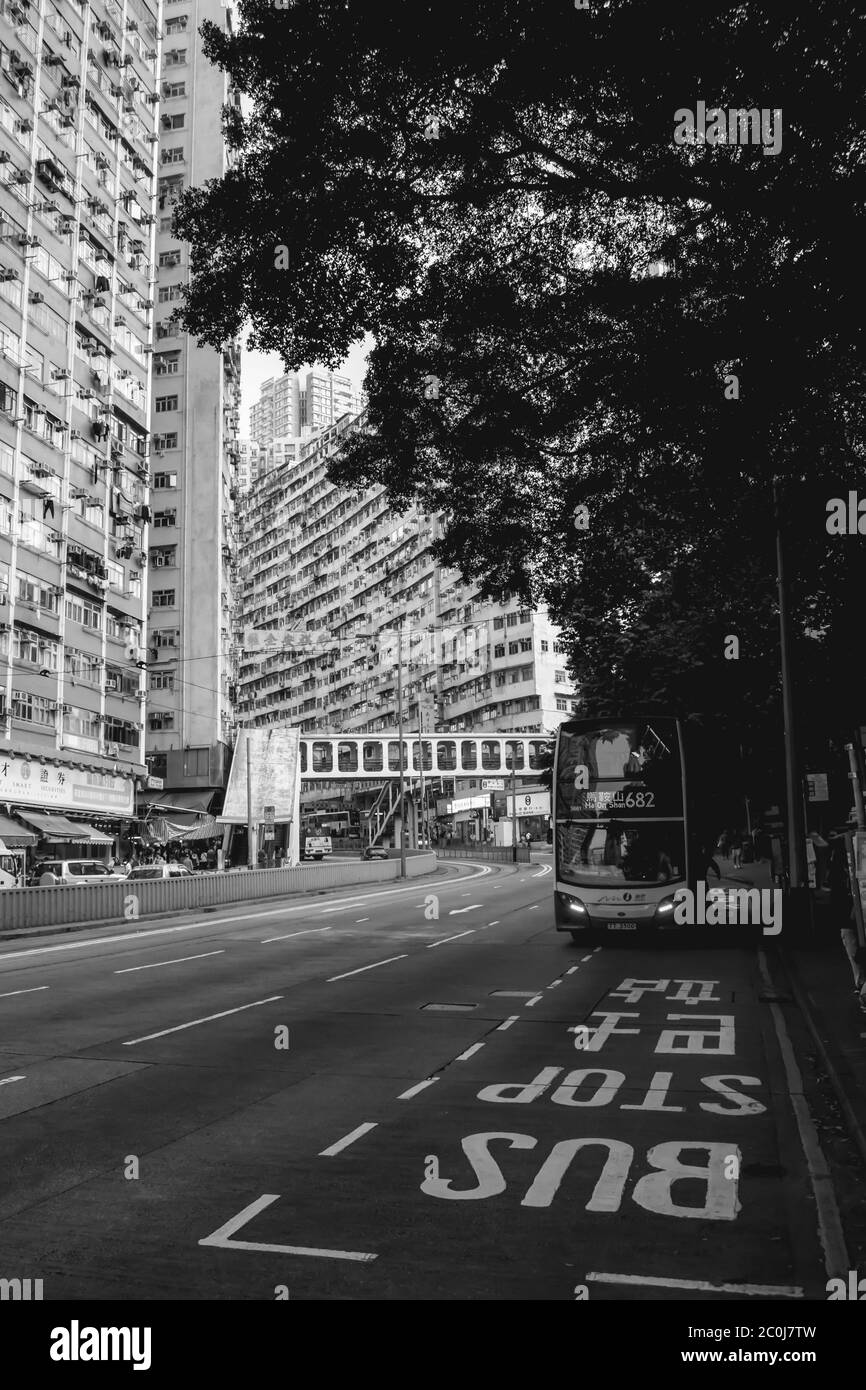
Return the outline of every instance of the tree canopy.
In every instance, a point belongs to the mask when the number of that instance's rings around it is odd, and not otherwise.
[[[780,8],[712,3],[668,11],[644,0],[607,0],[582,10],[568,0],[470,0],[451,11],[430,3],[297,0],[287,8],[241,0],[238,34],[205,25],[205,51],[248,99],[250,114],[228,107],[225,124],[234,164],[223,179],[185,193],[175,225],[192,246],[192,283],[184,313],[187,329],[217,347],[249,325],[251,347],[280,353],[289,370],[311,360],[335,367],[365,332],[375,337],[367,379],[367,423],[334,467],[333,478],[353,487],[382,483],[398,506],[412,498],[448,517],[441,555],[493,591],[525,592],[564,626],[585,700],[633,706],[638,700],[756,732],[779,726],[772,478],[781,479],[804,714],[841,733],[858,714],[845,669],[860,610],[864,565],[858,537],[827,535],[826,505],[863,479],[863,318],[854,287],[864,235],[863,31],[852,4],[804,0]],[[676,120],[705,108],[775,113],[778,151],[759,143],[675,143]],[[739,662],[723,655],[728,634],[740,638]],[[575,508],[586,507],[586,529],[575,526]]]

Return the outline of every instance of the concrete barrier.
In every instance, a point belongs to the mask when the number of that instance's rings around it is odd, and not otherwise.
[[[0,934],[84,923],[97,924],[138,920],[168,913],[260,901],[358,884],[363,885],[396,880],[399,876],[399,859],[384,861],[338,861],[310,864],[301,867],[197,874],[188,877],[0,890]],[[407,878],[413,878],[436,870],[436,858],[432,853],[407,858]]]

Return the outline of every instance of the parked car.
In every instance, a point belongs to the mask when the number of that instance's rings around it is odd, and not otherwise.
[[[382,859],[386,860],[390,858],[389,851],[380,845],[369,845],[362,851],[361,858],[364,860],[378,860]]]
[[[111,870],[103,861],[91,859],[77,859],[73,860],[46,860],[34,867],[33,876],[34,882],[40,886],[46,886],[68,884],[83,884],[107,881],[121,881],[126,875]]]
[[[138,866],[130,870],[126,881],[152,879],[160,879],[190,877],[194,876],[192,872],[181,865],[176,863],[168,863],[161,865],[152,864]]]
[[[302,860],[313,859],[319,861],[323,860],[325,856],[332,854],[332,837],[328,835],[322,836],[311,836],[307,835],[301,855]]]

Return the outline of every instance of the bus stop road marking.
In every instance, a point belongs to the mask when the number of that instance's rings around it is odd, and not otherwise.
[[[199,1246],[215,1248],[242,1250],[264,1253],[286,1254],[310,1257],[335,1259],[358,1262],[370,1262],[378,1258],[377,1254],[319,1248],[233,1240],[232,1236],[252,1220],[263,1210],[279,1199],[280,1194],[265,1194],[245,1208],[216,1231],[198,1242]]]
[[[118,970],[112,973],[118,974],[127,973],[133,973],[139,971],[162,967],[168,965],[187,962],[225,953],[223,948],[212,952],[203,953],[185,958],[174,958],[164,962],[160,962],[143,965],[136,967],[129,967]]]

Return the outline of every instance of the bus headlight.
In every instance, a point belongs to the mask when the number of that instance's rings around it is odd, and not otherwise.
[[[558,894],[561,905],[568,911],[573,914],[585,917],[588,915],[585,907],[579,899],[578,899],[562,893]]]
[[[663,927],[672,927],[677,925],[675,921],[674,914],[677,905],[675,897],[671,896],[660,901],[656,908],[655,918]]]

